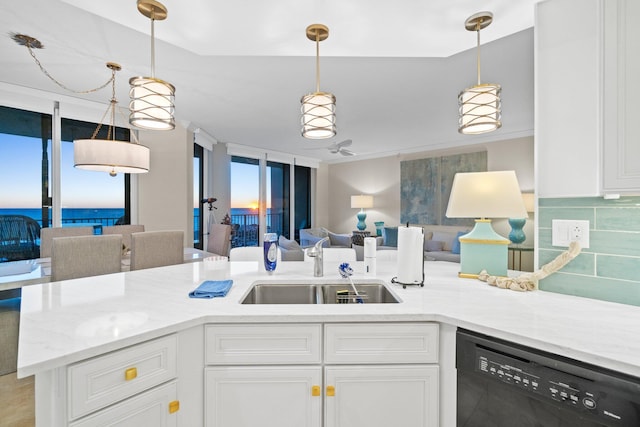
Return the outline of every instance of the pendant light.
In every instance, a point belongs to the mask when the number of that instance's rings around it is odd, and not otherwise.
[[[308,39],[316,42],[316,91],[303,96],[301,100],[301,108],[302,116],[301,120],[302,130],[302,136],[309,139],[323,139],[332,137],[336,135],[336,125],[335,108],[336,100],[333,94],[320,91],[319,42],[328,38],[329,34],[329,30],[325,25],[319,24],[312,24],[306,28],[306,34]]]
[[[459,120],[458,131],[463,134],[479,134],[493,131],[501,127],[501,102],[500,98],[501,90],[501,85],[489,83],[482,84],[480,76],[480,30],[490,25],[493,19],[493,14],[490,12],[479,12],[469,17],[465,22],[465,28],[469,31],[477,31],[477,85],[463,90],[458,96],[459,112]]]
[[[114,177],[119,173],[146,173],[149,169],[149,148],[136,142],[120,141],[115,139],[115,116],[117,101],[115,95],[115,73],[121,69],[119,64],[110,62],[106,65],[112,72],[112,97],[108,108],[99,123],[91,138],[74,140],[74,167],[81,169],[94,171],[107,172]],[[95,139],[107,114],[109,114],[109,123],[107,135],[107,139]]]
[[[137,0],[137,7],[140,13],[151,20],[151,77],[134,77],[130,79],[130,113],[129,122],[136,127],[152,130],[171,130],[175,128],[174,108],[175,87],[168,82],[155,78],[155,61],[154,24],[155,20],[164,20],[167,16],[167,10],[165,6],[154,0]]]

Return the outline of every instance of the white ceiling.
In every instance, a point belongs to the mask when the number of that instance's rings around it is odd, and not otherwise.
[[[165,0],[169,18],[155,23],[156,45],[156,76],[176,85],[176,116],[183,124],[202,129],[218,140],[333,161],[348,160],[461,145],[533,134],[533,42],[531,30],[536,0],[394,0],[267,0]],[[117,96],[122,106],[128,102],[128,79],[134,75],[150,75],[150,21],[138,12],[134,0],[25,0],[0,3],[0,26],[8,32],[23,33],[38,38],[46,47],[36,55],[54,77],[78,89],[96,86],[109,78],[104,62],[115,61],[124,66],[117,79]],[[471,137],[457,134],[457,93],[475,82],[475,33],[464,30],[464,19],[482,9],[494,12],[494,23],[481,32],[483,78],[503,85],[503,128],[489,136]],[[336,95],[338,136],[325,141],[309,141],[300,136],[299,121],[300,96],[315,90],[315,45],[304,36],[307,24],[322,23],[330,28],[330,37],[320,44],[321,89]],[[17,45],[7,36],[0,39],[0,81],[50,92],[69,94],[53,84],[39,70],[25,48]],[[352,149],[358,156],[345,158],[322,148],[345,139],[353,139]],[[106,103],[110,95],[107,90],[92,94],[75,96]]]

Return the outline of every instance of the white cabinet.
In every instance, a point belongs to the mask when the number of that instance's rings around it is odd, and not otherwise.
[[[325,324],[325,427],[347,427],[352,426],[385,427],[391,425],[407,427],[421,427],[438,426],[439,408],[438,325],[429,323],[384,323],[380,324]]]
[[[604,2],[605,33],[604,38],[604,63],[605,67],[604,106],[604,142],[603,157],[604,165],[603,188],[604,192],[640,191],[640,129],[635,122],[640,116],[640,78],[640,54],[640,29],[637,24],[640,20],[640,3],[636,0],[619,0]]]
[[[640,18],[640,7],[637,0],[555,0],[537,3],[536,8],[536,67],[535,71],[536,161],[539,197],[565,197],[598,196],[611,192],[640,192],[640,148],[637,143],[640,131],[633,121],[640,112],[640,105],[636,101],[640,95],[640,86],[636,77],[640,71],[640,61],[637,54],[640,43],[640,33],[635,24]]]
[[[36,401],[44,403],[37,408],[36,419],[37,426],[63,426],[82,427],[111,425],[126,426],[175,426],[180,424],[180,402],[178,398],[178,335],[172,334],[107,353],[99,356],[81,361],[61,368],[36,375]]]
[[[410,427],[434,427],[438,425],[438,325],[425,323],[368,323],[362,324],[310,324],[232,325],[210,325],[205,328],[206,367],[205,372],[205,425],[209,427],[246,427],[258,425],[334,427],[380,426],[399,425]]]
[[[354,366],[325,366],[325,384],[332,388],[325,398],[325,427],[350,427],[355,426],[378,427],[398,426],[407,427],[438,426],[438,365],[356,365]]]
[[[177,340],[175,334],[133,346],[105,355],[71,365],[67,370],[69,389],[69,419],[75,419],[128,397],[172,379],[176,377],[177,367]]]
[[[177,387],[175,382],[171,382],[133,397],[113,406],[91,415],[71,424],[71,427],[99,427],[115,425],[122,427],[139,427],[143,426],[166,427],[177,427],[177,413],[179,409],[179,402],[177,398]]]
[[[205,375],[206,427],[243,427],[266,426],[289,427],[320,427],[322,402],[321,394],[322,370],[320,366],[273,366],[265,367],[243,366],[228,366],[215,368],[206,368]]]

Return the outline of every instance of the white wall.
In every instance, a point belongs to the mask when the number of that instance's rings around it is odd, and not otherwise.
[[[183,230],[185,234],[185,246],[193,246],[193,133],[178,124],[175,130],[163,132],[159,131],[140,131],[139,136],[140,143],[150,148],[150,169],[148,173],[138,175],[138,198],[137,202],[138,216],[138,223],[145,225],[145,230],[149,231],[162,230]]]
[[[374,195],[374,208],[367,210],[366,230],[375,232],[374,221],[384,221],[386,225],[399,225],[400,215],[400,161],[487,150],[488,170],[515,170],[522,190],[526,192],[532,192],[534,187],[534,147],[533,136],[457,148],[452,150],[440,150],[344,163],[332,164],[328,165],[327,180],[318,180],[318,204],[329,207],[329,216],[326,222],[318,221],[315,225],[324,226],[335,232],[349,232],[356,229],[356,215],[359,210],[350,208],[350,196],[363,193]],[[532,215],[524,230],[527,237],[525,244],[533,245],[533,219]],[[495,225],[496,231],[507,236],[510,228],[505,220],[496,220]],[[320,198],[323,194],[327,198]]]

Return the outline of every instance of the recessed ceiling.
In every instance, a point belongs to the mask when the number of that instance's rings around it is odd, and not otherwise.
[[[475,43],[475,34],[465,30],[464,22],[467,17],[481,10],[490,10],[496,18],[490,28],[483,32],[482,42],[489,42],[533,26],[533,6],[538,0],[498,0],[479,2],[475,0],[318,0],[312,1],[290,0],[161,0],[168,10],[167,21],[156,21],[156,38],[200,55],[257,56],[307,56],[315,54],[315,49],[304,36],[306,26],[313,23],[326,24],[330,30],[329,42],[322,44],[322,56],[358,57],[446,57],[467,49]],[[147,32],[150,25],[147,18],[137,12],[133,13],[132,0],[62,0],[67,3],[130,28]]]
[[[192,129],[198,128],[222,142],[336,162],[461,146],[533,135],[533,25],[535,0],[497,0],[481,2],[474,0],[304,0],[163,0],[168,10],[168,19],[155,23],[156,44],[155,75],[176,87],[176,120]],[[150,21],[136,10],[135,0],[25,0],[0,2],[0,26],[7,32],[23,33],[37,38],[46,46],[36,54],[49,73],[73,88],[94,88],[109,78],[105,63],[111,61],[121,64],[116,86],[118,104],[125,109],[128,103],[129,77],[150,75]],[[477,136],[461,135],[457,133],[457,98],[459,91],[476,83],[476,34],[463,28],[465,19],[482,9],[494,13],[494,22],[481,32],[483,82],[500,83],[503,88],[503,127],[494,133]],[[331,29],[329,39],[321,43],[321,90],[333,93],[337,99],[337,135],[327,140],[307,140],[300,135],[300,97],[315,90],[315,45],[305,37],[305,27],[313,23],[323,23]],[[80,96],[67,93],[44,76],[26,50],[8,37],[0,37],[0,82],[107,104],[110,95],[105,90]],[[358,155],[346,157],[329,149],[334,144],[347,139],[354,141],[349,148]]]

